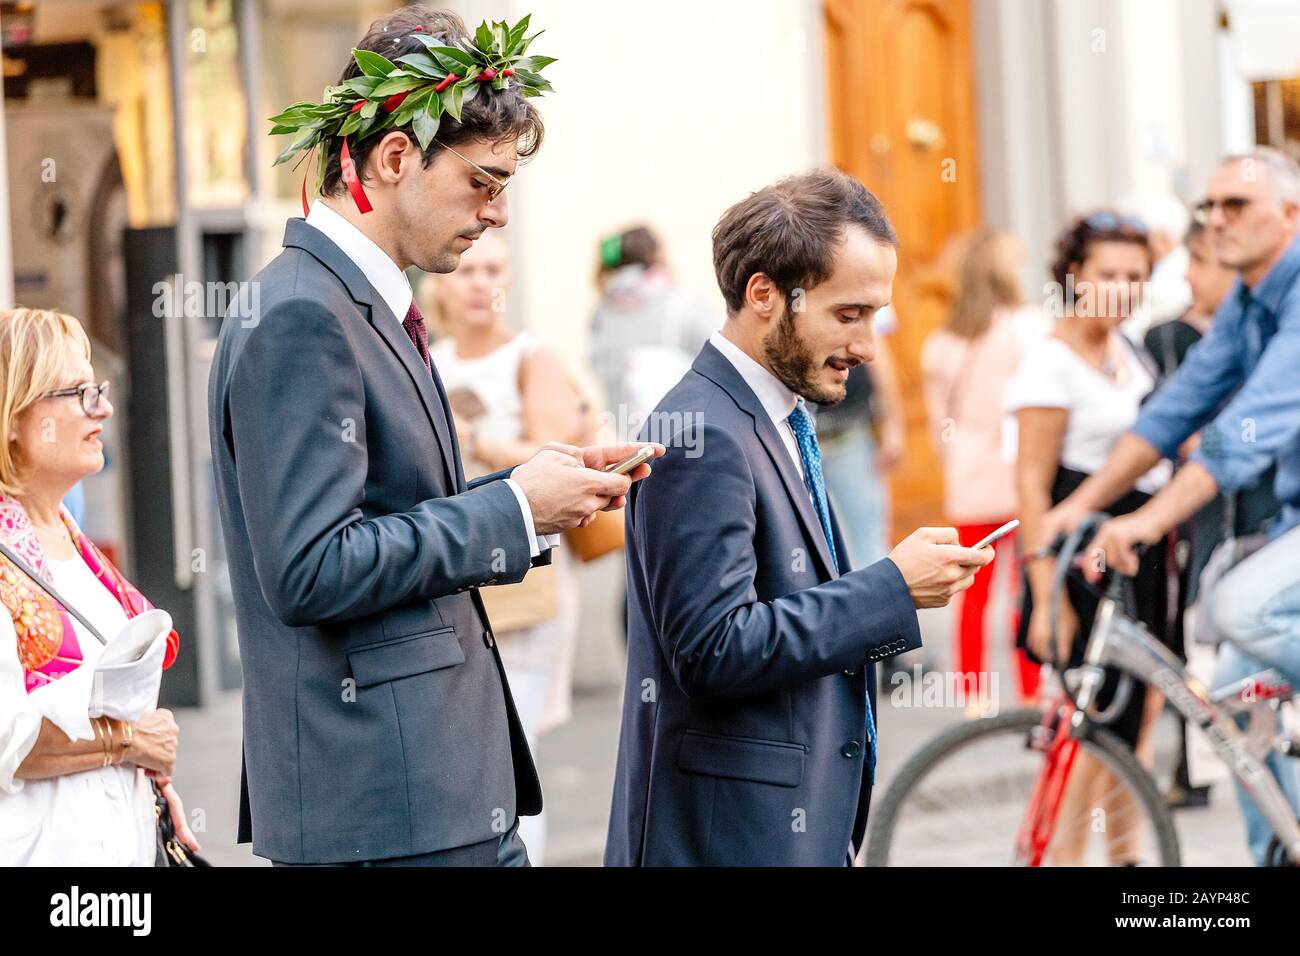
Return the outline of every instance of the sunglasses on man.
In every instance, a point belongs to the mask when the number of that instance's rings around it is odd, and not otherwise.
[[[1193,207],[1193,217],[1199,224],[1204,225],[1208,223],[1216,206],[1222,210],[1225,221],[1230,223],[1236,220],[1252,200],[1246,197],[1236,196],[1229,196],[1218,200],[1209,198],[1204,199]]]

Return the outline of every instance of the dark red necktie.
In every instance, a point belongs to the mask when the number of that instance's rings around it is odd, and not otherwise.
[[[413,298],[403,323],[403,328],[415,346],[427,370],[432,371],[431,361],[428,346],[427,331],[424,319]]]

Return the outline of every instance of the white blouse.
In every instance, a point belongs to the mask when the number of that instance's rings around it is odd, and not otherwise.
[[[1031,345],[1022,357],[1004,392],[1004,403],[1008,413],[1031,407],[1068,409],[1069,417],[1060,457],[1063,467],[1091,475],[1104,465],[1116,441],[1135,424],[1141,402],[1154,389],[1154,375],[1139,358],[1131,342],[1118,342],[1126,368],[1121,382],[1097,370],[1060,339],[1050,335]],[[1137,489],[1152,495],[1170,479],[1171,464],[1163,460],[1135,482]]]
[[[14,775],[35,744],[43,718],[49,719],[73,739],[88,739],[95,735],[90,723],[95,689],[94,668],[105,647],[77,621],[72,621],[85,662],[74,671],[27,694],[12,618],[0,607],[0,866],[33,865],[148,866],[155,864],[156,826],[152,786],[139,767],[126,763],[43,779],[17,779]],[[47,561],[55,588],[107,638],[117,635],[128,622],[125,613],[116,600],[79,556],[67,561]]]
[[[521,331],[487,355],[466,359],[457,353],[455,341],[449,337],[441,338],[430,346],[431,359],[437,370],[449,395],[463,389],[472,392],[482,406],[482,414],[473,421],[479,433],[500,440],[511,441],[520,439],[524,432],[523,399],[519,385],[521,364],[542,344],[526,331]],[[481,463],[471,460],[466,467],[467,478],[477,477],[492,470]]]

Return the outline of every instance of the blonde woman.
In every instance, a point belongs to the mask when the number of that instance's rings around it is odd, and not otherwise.
[[[582,446],[593,441],[591,416],[558,355],[528,332],[511,328],[504,319],[504,305],[511,284],[507,240],[494,230],[485,232],[463,256],[456,272],[430,277],[428,305],[441,338],[430,347],[431,359],[447,390],[468,479],[523,463],[551,440]],[[535,569],[519,584],[482,590],[519,716],[534,753],[538,736],[569,718],[573,660],[577,634],[577,591],[563,548],[557,548],[552,567]],[[544,860],[545,814],[521,818],[519,831],[534,866]]]
[[[80,530],[61,502],[71,487],[105,465],[100,433],[113,412],[106,383],[94,379],[87,336],[75,318],[55,312],[22,308],[0,312],[0,540],[7,552],[0,555],[0,865],[155,865],[157,844],[153,776],[167,798],[178,836],[190,850],[199,850],[170,781],[177,754],[178,730],[170,711],[152,708],[162,671],[175,657],[179,641],[167,622],[136,661],[113,669],[95,668],[105,649],[95,632],[111,643],[136,616],[151,615],[144,623],[169,620],[133,588]],[[110,716],[126,705],[111,699],[125,672],[133,679],[133,699],[150,701],[135,708],[135,719]],[[65,607],[28,576],[33,574],[69,602]]]
[[[1002,396],[1026,345],[1048,331],[1048,316],[1040,309],[1025,305],[1019,274],[1025,256],[1019,242],[1009,234],[984,229],[969,238],[961,260],[958,287],[947,323],[928,337],[922,349],[923,392],[933,437],[943,471],[945,516],[956,526],[961,544],[971,546],[1019,513],[1013,468],[1015,457]],[[956,631],[955,670],[962,674],[981,674],[985,665],[985,619],[996,574],[989,572],[975,576],[974,585],[960,596]],[[1037,690],[1039,668],[1020,650],[1013,650],[1020,700],[1031,701]],[[1011,534],[996,543],[996,563],[1016,565],[1016,538]],[[1017,602],[1012,600],[1011,636],[1019,631]],[[1007,577],[1018,587],[1019,570]]]

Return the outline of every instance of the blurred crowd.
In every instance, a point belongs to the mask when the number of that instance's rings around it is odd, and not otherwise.
[[[1264,173],[1243,177],[1235,196],[1190,207],[1170,194],[1128,196],[1076,217],[1057,236],[1040,296],[1025,289],[1025,250],[1015,236],[989,228],[958,238],[952,303],[944,324],[929,334],[921,353],[922,396],[944,480],[944,515],[968,547],[1013,517],[1022,527],[996,544],[1000,574],[980,574],[953,610],[951,667],[958,675],[983,675],[989,668],[991,635],[1009,635],[1012,686],[1022,703],[1036,700],[1044,662],[1078,660],[1097,599],[1071,586],[1060,647],[1049,647],[1048,576],[1022,559],[1038,542],[1044,516],[1101,467],[1148,397],[1168,379],[1205,334],[1244,271],[1275,259],[1295,238],[1300,171],[1289,157],[1263,149],[1242,161]],[[689,367],[722,315],[675,279],[662,241],[648,226],[638,225],[603,237],[593,248],[598,301],[590,322],[587,367],[506,320],[511,268],[508,239],[491,232],[465,255],[457,272],[423,277],[419,298],[437,339],[431,354],[447,385],[468,474],[484,474],[524,461],[546,441],[634,440],[647,415]],[[887,308],[877,321],[877,359],[850,370],[845,401],[818,409],[817,430],[830,494],[857,568],[878,561],[890,550],[888,477],[906,453],[903,398],[889,341],[896,323],[908,319]],[[579,598],[575,563],[620,549],[623,531],[616,521],[585,532],[547,572],[485,593],[520,713],[532,741],[569,717]],[[1244,489],[1221,495],[1145,554],[1135,581],[1138,617],[1162,643],[1186,659],[1187,611],[1212,553],[1223,540],[1248,540],[1278,514],[1271,468]],[[1134,693],[1115,730],[1150,765],[1150,728],[1164,705],[1159,693]],[[1168,482],[1181,461],[1159,463],[1108,509],[1114,514],[1132,513]],[[1185,746],[1168,800],[1181,805],[1205,798],[1188,780]],[[544,816],[523,820],[533,862],[544,862]],[[989,701],[971,698],[966,715],[976,718]],[[1008,620],[990,621],[994,608],[1009,608]],[[1180,461],[1197,446],[1195,436],[1180,449]]]

